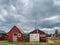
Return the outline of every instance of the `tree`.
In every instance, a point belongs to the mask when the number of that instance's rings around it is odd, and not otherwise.
[[[58,37],[58,29],[56,29],[55,32],[56,37]]]

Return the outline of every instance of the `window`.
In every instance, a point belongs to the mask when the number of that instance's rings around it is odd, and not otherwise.
[[[40,37],[45,37],[45,35],[43,34],[41,34]]]
[[[13,37],[17,37],[17,33],[13,33]]]
[[[18,35],[16,34],[15,32],[14,36]]]
[[[19,32],[18,37],[21,37],[21,34]]]

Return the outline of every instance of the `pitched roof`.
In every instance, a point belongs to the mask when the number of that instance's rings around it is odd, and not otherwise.
[[[31,32],[29,33],[34,33],[32,32],[38,33],[40,32],[42,34],[47,34],[45,32],[39,29],[36,29]],[[37,32],[37,31],[38,31],[39,32]]]
[[[24,34],[23,30],[17,26],[15,25],[14,24],[13,28],[16,28],[20,30],[22,34],[23,33]],[[8,32],[9,33],[11,30]]]
[[[1,30],[0,29],[0,33],[7,33],[5,31]]]

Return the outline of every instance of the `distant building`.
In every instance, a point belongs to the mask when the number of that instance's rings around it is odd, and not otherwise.
[[[5,39],[5,38],[7,35],[5,31],[0,30],[0,41]]]
[[[60,38],[60,34],[58,30],[59,29],[56,29],[54,34],[51,34],[51,37],[52,39],[56,39]]]

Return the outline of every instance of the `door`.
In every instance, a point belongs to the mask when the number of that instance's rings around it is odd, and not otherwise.
[[[17,40],[17,33],[14,33],[13,36],[13,42],[16,42]]]
[[[39,34],[30,34],[30,42],[39,42]]]

